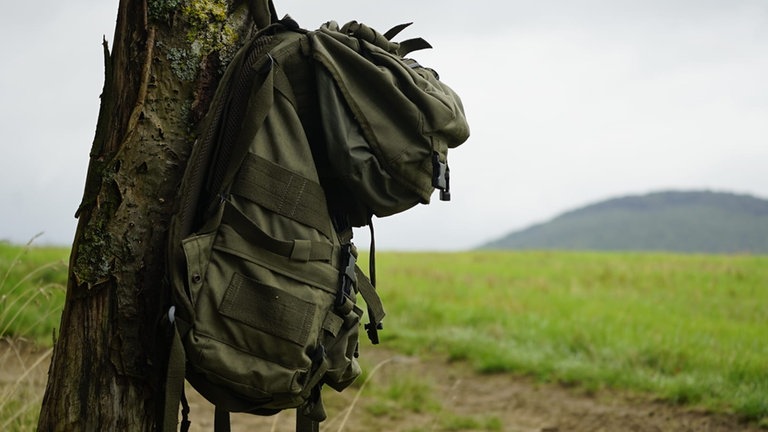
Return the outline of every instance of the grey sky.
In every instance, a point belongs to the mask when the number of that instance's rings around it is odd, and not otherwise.
[[[552,217],[563,211],[609,197],[666,189],[713,189],[768,197],[768,42],[768,3],[762,0],[654,1],[561,0],[541,1],[344,1],[315,2],[274,0],[280,14],[289,13],[305,27],[313,28],[325,21],[357,19],[382,30],[404,21],[416,22],[402,37],[424,36],[436,49],[414,55],[421,63],[434,67],[463,98],[473,136],[451,155],[453,202],[435,202],[377,222],[377,246],[390,249],[463,249]],[[74,212],[80,200],[103,80],[102,35],[111,41],[118,1],[74,0],[67,2],[11,2],[0,17],[0,44],[4,54],[0,76],[0,238],[23,242],[43,230],[42,242],[70,243],[75,228]]]

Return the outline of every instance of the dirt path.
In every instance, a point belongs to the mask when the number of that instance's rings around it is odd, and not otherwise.
[[[538,384],[530,380],[503,375],[479,375],[472,373],[466,365],[447,363],[443,361],[408,358],[386,350],[369,348],[363,355],[374,365],[381,364],[362,394],[343,429],[347,431],[405,431],[496,430],[515,432],[736,432],[766,432],[758,427],[743,424],[731,416],[714,415],[613,393],[589,394],[560,386]],[[416,377],[416,387],[427,382],[432,389],[439,406],[416,412],[394,406],[386,413],[386,396],[382,402],[381,392],[397,380],[412,380]],[[293,413],[288,412],[275,418],[262,418],[245,415],[233,415],[233,431],[264,431],[287,432],[293,431]],[[358,389],[350,389],[339,395],[330,390],[324,392],[329,418],[321,427],[321,431],[337,431]],[[200,431],[210,430],[212,413],[206,401],[195,395],[192,410],[196,424],[193,430]]]
[[[327,389],[324,393],[329,418],[321,427],[321,431],[337,431],[342,426],[344,431],[398,431],[497,430],[513,432],[683,432],[766,432],[756,426],[743,424],[733,417],[709,414],[609,392],[591,394],[555,385],[546,385],[506,375],[476,375],[463,364],[451,364],[435,359],[428,360],[405,357],[387,350],[368,348],[364,354],[369,374],[376,369],[356,402],[357,387],[339,394]],[[9,345],[0,341],[0,395],[46,351]],[[233,415],[233,431],[263,431],[286,432],[293,431],[293,412],[287,412],[274,417],[266,418],[239,414]],[[212,407],[201,397],[190,390],[189,394],[193,421],[192,431],[211,431],[213,416]],[[42,361],[28,377],[32,386],[42,393],[48,361]],[[412,397],[417,393],[424,393],[428,393],[423,400]],[[346,409],[354,403],[353,409],[345,422]],[[416,407],[401,400],[421,402]]]

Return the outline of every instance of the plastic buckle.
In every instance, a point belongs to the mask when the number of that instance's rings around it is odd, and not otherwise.
[[[450,192],[450,170],[447,163],[440,160],[439,153],[433,151],[432,161],[433,169],[432,186],[440,190],[440,201],[450,201],[451,197]]]
[[[379,339],[378,330],[383,330],[383,323],[379,322],[378,323],[370,322],[366,324],[365,323],[364,327],[367,333],[368,337],[370,341],[373,345],[379,344],[380,340]]]
[[[339,283],[339,287],[336,300],[336,306],[342,306],[345,302],[346,298],[351,298],[355,295],[353,294],[354,286],[357,282],[356,265],[356,258],[353,252],[354,245],[350,243],[342,246],[342,265],[340,270]]]

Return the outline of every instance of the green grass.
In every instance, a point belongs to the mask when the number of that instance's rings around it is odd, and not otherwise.
[[[766,424],[768,417],[768,256],[730,256],[624,253],[542,252],[473,252],[469,253],[382,253],[377,256],[379,286],[388,314],[382,334],[383,344],[410,353],[436,352],[473,364],[478,371],[489,373],[508,372],[531,375],[545,381],[577,385],[587,389],[616,388],[646,393],[673,402],[733,413]]]
[[[388,314],[382,334],[382,345],[409,353],[438,353],[456,361],[468,361],[480,372],[522,374],[591,390],[610,388],[634,391],[676,403],[733,413],[768,426],[768,256],[558,252],[471,252],[463,253],[378,253],[379,288]],[[27,339],[49,346],[53,327],[57,327],[64,296],[67,250],[58,248],[27,248],[0,243],[0,336]],[[397,394],[415,394],[428,399],[412,401],[415,406],[435,410],[440,408],[428,398],[429,386],[412,379],[393,383],[378,396],[386,403],[411,403]],[[495,419],[448,418],[442,428],[462,427],[463,422],[485,422],[484,429],[495,429]]]
[[[373,395],[376,402],[367,406],[368,412],[375,416],[396,416],[404,412],[420,413],[425,412],[438,412],[442,409],[440,402],[437,398],[436,392],[432,383],[424,378],[410,374],[405,374],[392,377],[385,387],[374,387]]]
[[[0,356],[0,368],[13,371],[19,375],[10,382],[0,382],[0,430],[12,432],[34,430],[40,408],[42,396],[39,380],[39,368],[44,366],[50,354],[50,349],[37,354],[35,360],[24,360],[20,352],[32,349],[30,345],[44,347],[52,345],[53,330],[58,326],[65,295],[67,249],[57,248],[16,246],[0,242],[0,340],[3,350]]]
[[[61,312],[64,303],[67,274],[65,265],[70,250],[58,247],[45,247],[17,246],[0,242],[0,338],[10,337],[27,339],[44,346],[51,346],[53,330],[58,326]]]

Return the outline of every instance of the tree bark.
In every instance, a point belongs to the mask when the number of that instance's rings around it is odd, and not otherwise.
[[[120,0],[112,53],[104,41],[105,81],[82,202],[75,217],[80,218],[71,253],[67,294],[38,425],[39,431],[156,431],[161,425],[168,340],[159,323],[168,305],[168,291],[164,285],[166,232],[181,177],[195,137],[195,128],[208,108],[212,94],[226,64],[254,29],[246,4],[235,0]]]

